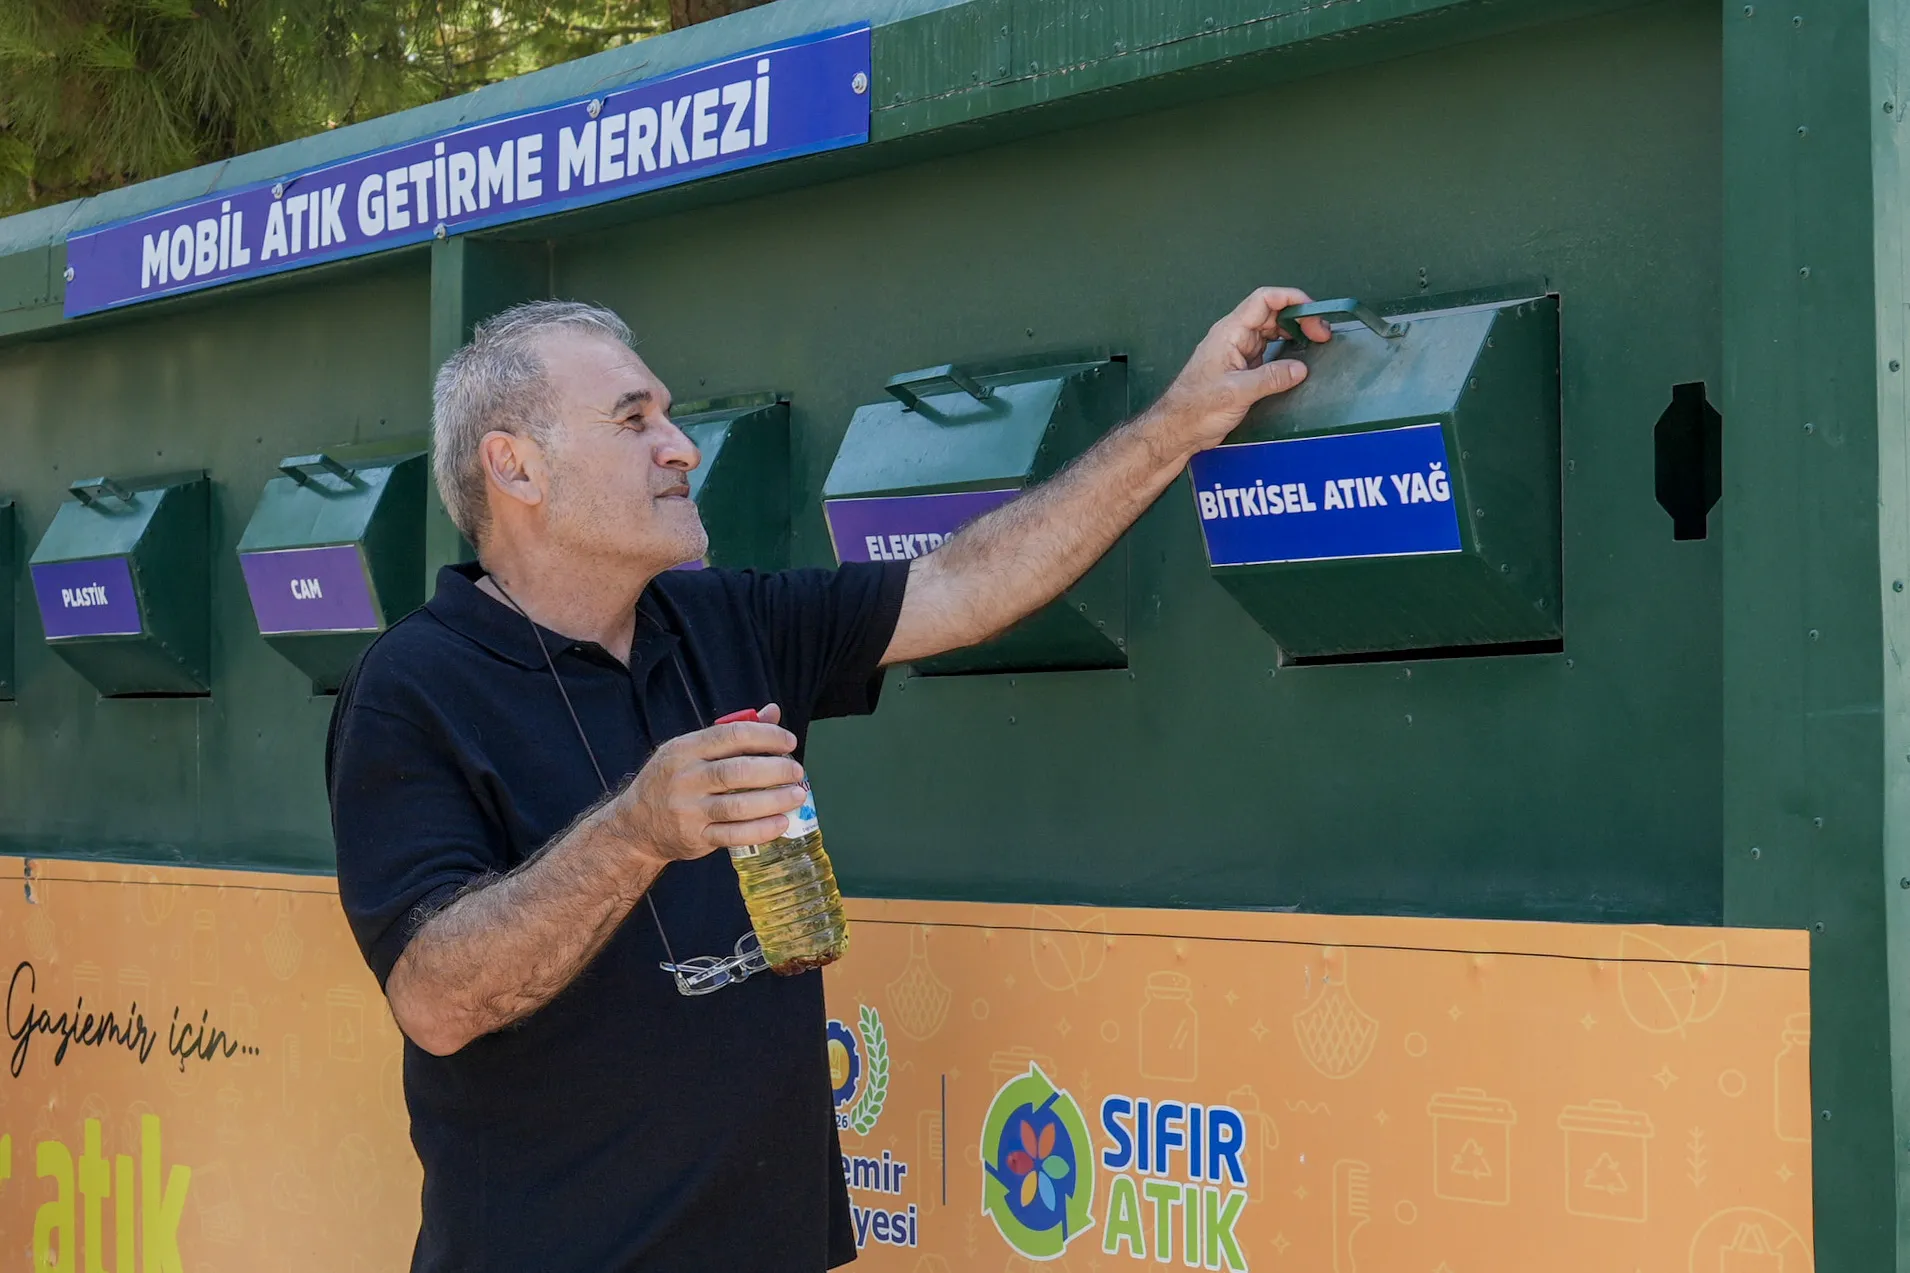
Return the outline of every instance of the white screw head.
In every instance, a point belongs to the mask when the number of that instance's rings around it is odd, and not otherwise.
[[[65,281],[70,283],[75,279],[76,273],[75,268],[70,265],[65,268],[63,276]]]
[[[447,238],[448,231],[446,223],[442,222],[438,222],[433,229],[434,237],[439,240],[443,240]]]
[[[603,108],[603,99],[593,99],[588,103],[587,110],[588,116],[593,120],[599,117]]]
[[[852,79],[852,91],[858,95],[866,94],[869,86],[869,79],[866,73],[858,71]]]
[[[275,200],[283,197],[284,191],[284,183],[277,183],[273,185],[271,192]]]

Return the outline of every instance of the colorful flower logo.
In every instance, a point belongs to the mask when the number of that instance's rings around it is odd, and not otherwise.
[[[1061,1256],[1068,1243],[1092,1226],[1093,1164],[1087,1126],[1075,1101],[1031,1062],[1028,1072],[999,1089],[985,1120],[982,1137],[984,1178],[983,1207],[1005,1240],[1018,1254],[1043,1261]]]
[[[1073,1176],[1072,1147],[1050,1109],[1045,1108],[1034,1112],[1018,1111],[1011,1121],[1022,1147],[1007,1153],[1005,1162],[1008,1172],[1020,1178],[1019,1207],[1025,1213],[1038,1203],[1047,1212],[1058,1212],[1062,1188],[1071,1190]],[[1036,1120],[1042,1120],[1040,1132],[1035,1131]],[[1065,1214],[1059,1221],[1065,1225]]]

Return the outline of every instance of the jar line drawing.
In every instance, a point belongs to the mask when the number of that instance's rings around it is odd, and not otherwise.
[[[1168,970],[1150,973],[1146,980],[1145,998],[1139,1013],[1139,1072],[1143,1078],[1171,1081],[1195,1081],[1199,1072],[1199,1014],[1193,1003],[1193,979],[1185,973]]]

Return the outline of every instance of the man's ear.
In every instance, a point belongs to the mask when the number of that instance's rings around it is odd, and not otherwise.
[[[527,506],[540,505],[544,499],[546,471],[542,451],[536,442],[524,436],[500,431],[486,433],[479,445],[478,454],[489,487],[503,496]]]

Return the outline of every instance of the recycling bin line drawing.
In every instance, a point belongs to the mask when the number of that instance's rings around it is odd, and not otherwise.
[[[1558,1126],[1565,1132],[1566,1210],[1573,1215],[1641,1223],[1648,1219],[1648,1144],[1655,1132],[1648,1114],[1626,1109],[1620,1101],[1596,1098],[1581,1106],[1568,1106],[1558,1117]]]
[[[1426,1107],[1434,1122],[1434,1194],[1441,1199],[1507,1207],[1511,1200],[1511,1134],[1518,1117],[1510,1101],[1490,1096],[1478,1088],[1462,1088],[1433,1096]]]

